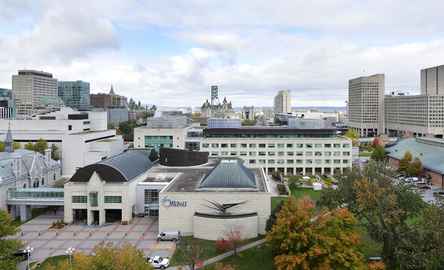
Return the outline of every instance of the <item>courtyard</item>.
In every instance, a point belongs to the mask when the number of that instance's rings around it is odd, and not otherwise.
[[[174,252],[175,248],[175,244],[171,242],[157,242],[158,226],[157,218],[151,217],[135,217],[130,225],[122,225],[119,223],[108,224],[101,226],[91,226],[80,224],[71,224],[59,229],[50,229],[53,222],[63,219],[63,212],[48,212],[33,219],[21,225],[19,233],[10,238],[22,240],[25,247],[30,246],[34,248],[31,258],[32,262],[41,262],[50,257],[61,255],[65,255],[65,251],[69,248],[75,248],[75,250],[90,254],[95,246],[102,243],[109,243],[118,246],[128,243],[135,246],[143,251],[146,256],[157,255],[166,256],[170,257]]]

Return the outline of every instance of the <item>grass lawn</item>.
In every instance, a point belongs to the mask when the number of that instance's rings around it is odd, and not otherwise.
[[[43,261],[35,270],[44,270],[47,266],[51,265],[55,266],[59,263],[68,260],[68,257],[64,255],[62,255],[58,256],[50,257]]]
[[[309,188],[294,188],[292,189],[291,190],[291,196],[292,196],[297,199],[307,196],[311,198],[314,202],[318,201],[320,197],[320,191],[315,191]],[[274,209],[278,206],[281,201],[283,201],[287,200],[287,197],[276,196],[271,198],[271,208]]]
[[[261,245],[261,246],[250,249],[242,252],[237,255],[239,256],[232,256],[225,259],[220,262],[225,265],[229,265],[233,266],[237,270],[248,270],[255,269],[266,270],[270,270],[274,269],[272,255],[271,251],[271,247],[267,245]],[[206,270],[214,270],[215,265],[211,265],[204,268]]]
[[[372,153],[371,151],[361,151],[363,152],[359,152],[359,156],[362,157],[370,157]]]

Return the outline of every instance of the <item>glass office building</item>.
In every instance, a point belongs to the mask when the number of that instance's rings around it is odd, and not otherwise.
[[[65,106],[77,109],[88,109],[90,106],[90,86],[89,82],[79,81],[58,81],[58,93],[59,97],[64,101]]]

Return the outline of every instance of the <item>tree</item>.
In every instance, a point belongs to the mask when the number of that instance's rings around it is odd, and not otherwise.
[[[241,235],[240,230],[238,230],[233,228],[226,232],[225,235],[224,240],[225,238],[228,242],[231,249],[232,251],[233,249],[234,256],[237,256],[238,250],[239,247],[243,240]]]
[[[176,247],[176,252],[181,252],[180,256],[184,258],[186,264],[190,266],[191,269],[195,269],[196,263],[197,265],[200,261],[201,255],[203,254],[203,250],[201,245],[196,241],[197,240],[193,238],[190,240],[185,241],[180,241],[177,248]]]
[[[133,246],[129,244],[126,244],[120,247],[116,247],[110,244],[100,244],[93,249],[94,256],[88,255],[81,252],[77,252],[73,255],[72,268],[74,270],[99,270],[103,269],[110,270],[119,270],[123,269],[128,270],[149,270],[153,269],[149,263],[145,259],[143,252],[137,249]],[[69,265],[66,260],[56,265],[50,265],[43,270],[55,269],[68,270]]]
[[[156,150],[154,149],[155,148],[151,149],[149,157],[149,159],[153,162],[159,159],[159,156]]]
[[[133,141],[134,133],[134,129],[136,126],[136,122],[132,120],[128,121],[127,121],[119,123],[119,125],[118,130],[120,134],[122,134],[123,137],[125,141]]]
[[[5,143],[2,141],[0,141],[0,152],[4,152],[5,150]]]
[[[235,269],[232,265],[220,263],[221,262],[215,264],[215,268],[213,269],[218,270],[235,270]]]
[[[24,148],[27,150],[34,151],[34,144],[31,142],[29,142],[25,144]]]
[[[400,160],[399,165],[399,171],[403,172],[407,172],[407,170],[413,157],[412,158],[412,154],[408,151],[406,151],[402,159]]]
[[[58,147],[54,144],[52,144],[51,147],[51,153],[52,159],[56,160],[56,161],[60,159],[59,150],[58,152]]]
[[[19,142],[15,142],[14,140],[13,145],[13,149],[16,150],[21,148],[21,144]]]
[[[345,132],[344,136],[352,140],[353,147],[354,146],[358,146],[359,144],[359,135],[356,130],[350,129],[348,129],[346,133]]]
[[[371,159],[378,161],[383,161],[385,159],[385,155],[386,155],[384,147],[380,145],[376,145],[373,150],[371,155]]]
[[[356,226],[357,222],[351,213],[346,208],[340,208],[329,211],[323,209],[320,213],[316,213],[314,204],[311,200],[304,198],[297,201],[291,196],[284,204],[280,212],[276,223],[266,237],[267,241],[270,243],[274,254],[274,264],[278,270],[287,269],[364,269],[364,259],[357,247],[360,242],[359,234]]]
[[[8,270],[17,269],[16,264],[17,266],[17,260],[13,254],[21,247],[21,243],[17,240],[13,240],[5,239],[6,236],[14,235],[18,230],[16,226],[14,225],[13,220],[9,214],[5,210],[0,210],[0,270]]]
[[[36,143],[34,145],[34,151],[38,152],[42,154],[45,154],[45,150],[48,149],[48,145],[47,141],[46,141],[42,139],[38,139]]]
[[[422,167],[422,163],[419,158],[415,158],[409,165],[407,169],[407,174],[410,176],[419,176],[421,173],[423,169]]]

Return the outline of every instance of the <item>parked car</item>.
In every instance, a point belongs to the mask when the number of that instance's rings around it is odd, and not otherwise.
[[[181,235],[180,231],[171,231],[169,232],[160,232],[157,237],[157,240],[160,241],[179,241],[181,237]]]
[[[19,249],[21,250],[17,250],[14,254],[14,256],[18,258],[22,261],[24,261],[28,259],[28,255],[29,255],[25,250]]]
[[[165,269],[169,266],[169,262],[170,263],[168,258],[164,258],[159,256],[153,256],[155,257],[150,257],[147,259],[149,263],[150,263],[153,268],[158,269]]]

